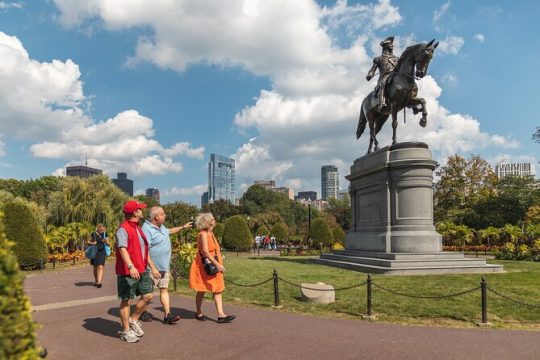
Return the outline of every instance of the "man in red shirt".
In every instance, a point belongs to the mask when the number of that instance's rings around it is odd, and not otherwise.
[[[142,209],[148,206],[136,200],[129,200],[124,205],[125,220],[115,233],[117,253],[115,269],[117,275],[118,295],[121,300],[120,307],[120,315],[122,327],[121,340],[131,343],[137,342],[144,334],[139,318],[148,305],[153,295],[153,282],[147,266],[151,267],[152,277],[159,278],[159,272],[148,255],[148,242],[139,224],[139,220],[144,218]],[[139,295],[142,297],[137,301],[134,313],[130,317],[130,305],[132,299]]]

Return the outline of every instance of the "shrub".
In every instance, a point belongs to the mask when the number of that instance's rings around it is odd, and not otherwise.
[[[252,245],[252,236],[246,221],[241,215],[236,215],[227,219],[225,223],[225,229],[223,235],[222,242],[224,247],[231,250],[242,251],[246,251],[251,249]]]
[[[26,205],[16,202],[9,202],[4,205],[3,209],[5,213],[5,219],[4,219],[6,235],[9,239],[15,242],[14,251],[21,268],[35,269],[47,260],[47,246],[42,231],[30,210]]]
[[[193,243],[182,243],[178,248],[171,260],[171,270],[176,270],[179,275],[188,278],[190,269],[192,263],[196,256],[197,249]]]
[[[288,241],[288,228],[285,224],[281,223],[276,223],[272,228],[270,232],[276,239],[277,244],[278,243],[284,243]]]
[[[213,230],[213,232],[217,239],[220,240],[222,239],[225,227],[223,223],[217,223]]]
[[[333,244],[334,240],[332,233],[328,225],[323,219],[319,218],[314,221],[311,227],[311,233],[310,233],[313,244],[317,244],[321,243],[325,246],[330,246]]]
[[[256,234],[257,235],[269,235],[269,231],[267,227],[264,225],[262,225],[257,229]]]
[[[333,229],[332,232],[334,238],[334,242],[338,243],[343,246],[342,247],[343,249],[344,241],[346,236],[345,232],[340,228],[342,227],[337,227]]]
[[[0,316],[0,359],[38,359],[38,349],[36,349],[36,339],[35,334],[36,326],[31,319],[30,308],[30,303],[23,291],[23,279],[19,271],[17,260],[12,251],[14,244],[7,240],[4,234],[4,225],[2,221],[2,215],[0,212],[0,312],[3,316]]]

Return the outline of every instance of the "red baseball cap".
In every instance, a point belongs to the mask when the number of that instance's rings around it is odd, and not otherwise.
[[[147,207],[148,206],[144,203],[136,200],[128,200],[124,205],[123,210],[125,214],[130,214],[134,213],[137,209],[143,209]]]

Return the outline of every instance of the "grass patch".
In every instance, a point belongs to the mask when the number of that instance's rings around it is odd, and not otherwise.
[[[473,327],[475,321],[481,320],[481,299],[480,290],[457,297],[441,299],[419,299],[401,296],[373,287],[372,296],[372,309],[381,321],[417,325],[430,325],[460,327]],[[275,257],[237,256],[231,253],[226,256],[225,264],[227,279],[242,284],[252,284],[260,282],[271,277],[275,268],[280,277],[296,284],[322,282],[333,285],[336,289],[363,283],[366,279],[366,274],[311,263],[309,258],[289,257]],[[357,318],[366,313],[366,286],[336,292],[336,303],[328,305],[317,305],[300,302],[300,289],[279,281],[281,311],[339,318]],[[464,275],[372,276],[373,282],[386,288],[407,294],[434,296],[454,293],[480,286],[481,274]],[[507,274],[485,274],[488,286],[510,297],[527,303],[540,304],[540,263],[490,260],[490,263],[502,264]],[[488,292],[488,320],[498,328],[540,329],[540,307],[528,307],[516,304]],[[255,288],[243,287],[227,284],[224,294],[224,302],[270,309],[274,302],[273,282],[272,281]],[[193,296],[193,291],[189,289],[187,280],[181,279],[178,283],[180,293]]]

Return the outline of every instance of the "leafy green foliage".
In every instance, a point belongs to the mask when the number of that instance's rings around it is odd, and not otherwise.
[[[152,197],[145,195],[137,195],[133,197],[135,198],[135,199],[146,204],[147,204],[147,209],[148,209],[154,206],[160,206],[160,204],[157,200]]]
[[[249,225],[251,229],[256,229],[263,224],[268,228],[279,222],[283,222],[289,227],[290,233],[304,236],[307,232],[308,214],[308,208],[297,202],[289,199],[286,195],[268,190],[260,185],[252,185],[244,194],[240,200],[240,212],[250,216]],[[311,213],[312,220],[319,217],[319,210],[312,208]]]
[[[49,176],[44,176],[37,179],[24,180],[8,179],[0,179],[0,189],[9,192],[15,196],[24,198],[30,201],[36,202],[38,205],[46,206],[52,193],[61,189],[64,179],[63,177]]]
[[[334,240],[334,241],[339,243],[342,245],[344,245],[344,241],[346,236],[345,232],[340,228],[339,227],[333,229],[332,232]]]
[[[182,276],[186,278],[189,277],[189,273],[191,265],[196,256],[197,250],[194,243],[183,243],[176,249],[172,257],[171,262],[171,270],[176,270],[180,276]]]
[[[38,350],[36,347],[36,335],[35,337],[36,326],[32,320],[30,312],[30,304],[29,300],[23,291],[23,278],[19,271],[17,260],[12,251],[14,244],[7,240],[4,233],[4,224],[2,220],[2,213],[0,213],[0,315],[0,355],[0,359],[39,359]]]
[[[225,228],[225,225],[222,223],[217,223],[213,230],[214,235],[215,235],[218,240],[221,240],[223,236]]]
[[[335,217],[336,220],[343,230],[350,230],[351,220],[351,204],[349,196],[341,199],[329,198],[327,207],[324,212],[328,213]]]
[[[14,250],[21,267],[33,269],[39,267],[42,261],[46,262],[47,256],[47,249],[44,237],[40,227],[27,206],[18,202],[10,202],[3,205],[5,230],[8,238],[15,242]]]
[[[61,190],[52,194],[50,198],[50,202],[48,206],[48,222],[55,226],[60,226],[75,222],[95,224],[102,223],[108,228],[116,228],[123,218],[123,205],[129,197],[113,184],[111,180],[105,176],[93,176],[87,179],[83,179],[76,177],[68,177],[64,180],[63,185]]]
[[[252,245],[252,235],[249,229],[245,219],[240,215],[234,215],[226,220],[225,224],[225,228],[222,241],[224,247],[231,250],[244,251],[251,249]]]
[[[334,240],[331,229],[327,223],[322,219],[316,219],[311,226],[311,231],[310,236],[314,244],[322,243],[323,245],[330,246],[333,244]]]
[[[289,235],[289,230],[288,228],[285,224],[281,223],[277,223],[271,228],[270,233],[272,235],[276,238],[276,242],[279,243],[285,243],[288,241]]]
[[[42,229],[42,230],[46,230],[46,224],[47,212],[45,206],[32,201],[30,201],[25,198],[20,196],[16,196],[11,193],[6,191],[0,190],[0,210],[2,205],[8,202],[18,202],[25,205],[29,207],[33,215]]]
[[[540,143],[540,127],[536,127],[536,129],[532,136],[533,141],[538,142],[536,143]]]
[[[46,242],[50,253],[59,253],[61,254],[74,251],[77,249],[82,250],[85,242],[90,236],[95,229],[95,227],[87,223],[71,223],[64,226],[56,227],[51,228],[45,236]],[[113,235],[108,237],[113,241]]]
[[[191,221],[198,215],[198,211],[197,207],[187,203],[179,201],[174,202],[166,204],[162,206],[166,215],[166,219],[165,224],[168,227],[172,227],[179,226]]]
[[[265,225],[260,225],[256,232],[256,235],[269,235],[270,233],[268,229]]]
[[[240,210],[239,207],[233,204],[229,201],[222,199],[218,199],[211,205],[207,204],[202,207],[202,212],[210,212],[214,215],[215,219],[221,222],[234,215],[240,214]]]

